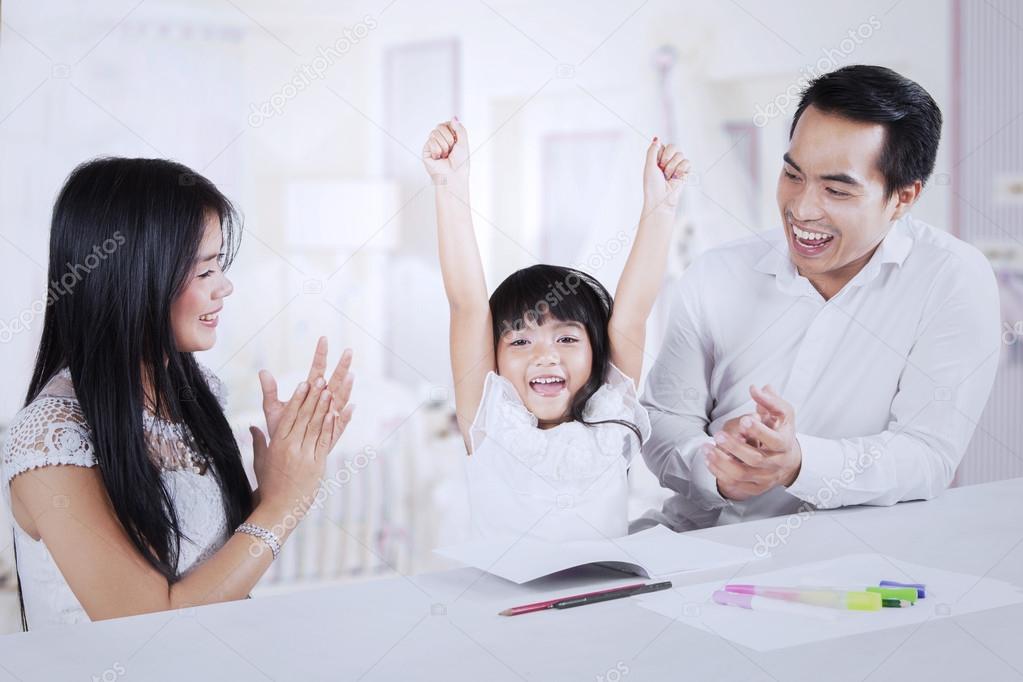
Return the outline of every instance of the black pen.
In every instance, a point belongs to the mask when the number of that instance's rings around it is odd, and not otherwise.
[[[565,609],[622,598],[668,589],[672,587],[672,583],[668,580],[663,582],[646,584],[637,586],[631,589],[583,596],[562,600],[553,604],[551,608],[560,609]]]

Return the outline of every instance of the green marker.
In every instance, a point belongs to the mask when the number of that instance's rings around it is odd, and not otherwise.
[[[909,587],[905,588],[883,587],[867,587],[864,591],[880,594],[883,600],[891,599],[908,601],[911,605],[916,603],[918,593],[916,589]]]
[[[912,606],[913,604],[907,600],[882,598],[882,608],[903,608]]]

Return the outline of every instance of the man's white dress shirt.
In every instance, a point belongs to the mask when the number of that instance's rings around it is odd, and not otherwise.
[[[663,486],[677,493],[646,517],[679,530],[792,513],[809,508],[830,508],[859,504],[888,505],[901,501],[933,498],[950,484],[987,400],[997,367],[1000,344],[998,289],[991,266],[977,249],[920,221],[905,217],[895,223],[866,266],[841,291],[827,301],[794,269],[782,231],[764,233],[713,249],[695,260],[676,287],[665,341],[648,377],[642,403],[649,409],[653,432],[642,453]],[[700,449],[730,418],[756,410],[748,389],[769,384],[795,408],[797,438],[802,450],[801,472],[790,488],[778,487],[741,503],[723,499]]]

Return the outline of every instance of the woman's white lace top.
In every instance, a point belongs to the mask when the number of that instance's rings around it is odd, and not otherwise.
[[[472,532],[476,538],[529,535],[549,541],[612,538],[628,534],[628,464],[642,444],[630,428],[613,422],[590,426],[573,420],[548,429],[539,429],[537,418],[526,408],[511,382],[492,372],[486,378],[482,400],[470,432],[471,455],[467,459]],[[612,365],[605,383],[589,399],[582,414],[585,421],[621,420],[637,426],[644,442],[650,435],[650,423],[646,411],[639,403],[633,381]]]
[[[175,508],[183,534],[180,550],[179,577],[220,549],[229,536],[220,490],[213,472],[197,464],[202,461],[186,444],[180,426],[143,411],[143,424],[152,455],[161,467],[161,476]],[[10,480],[19,474],[34,468],[58,465],[93,467],[97,464],[91,433],[75,396],[69,371],[65,369],[53,377],[35,399],[14,417],[2,453],[3,491],[6,503],[10,504]],[[34,630],[87,621],[88,616],[61,573],[43,540],[33,540],[15,521],[14,528],[19,573],[29,628]],[[224,386],[213,374],[204,370],[211,389],[223,405]]]

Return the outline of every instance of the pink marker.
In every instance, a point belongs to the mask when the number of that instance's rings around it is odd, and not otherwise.
[[[805,605],[800,603],[755,596],[750,594],[742,594],[718,590],[713,593],[712,598],[715,603],[725,606],[733,606],[749,610],[782,613],[797,615],[832,621],[837,619],[838,615],[835,611]]]
[[[872,592],[839,590],[826,588],[800,587],[777,587],[742,584],[730,584],[725,586],[725,591],[734,594],[753,595],[770,599],[838,609],[862,611],[879,611],[882,607],[882,595]]]

